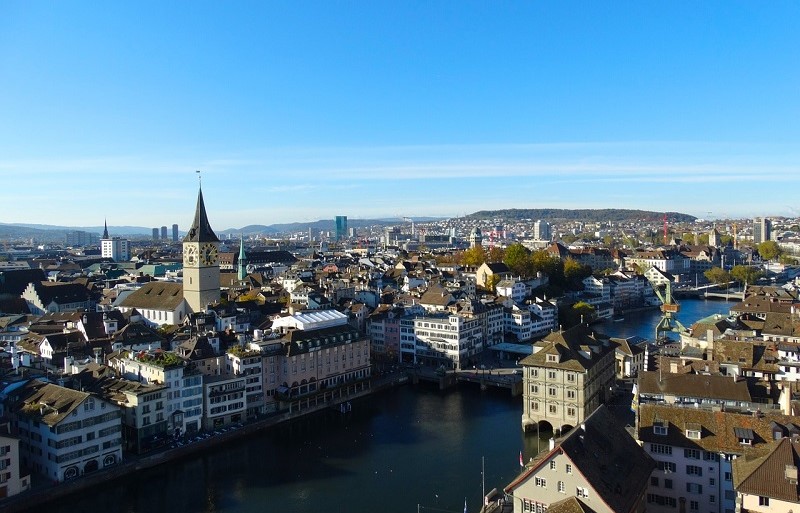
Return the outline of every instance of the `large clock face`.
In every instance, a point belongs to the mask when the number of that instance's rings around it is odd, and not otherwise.
[[[197,261],[198,261],[197,256],[197,248],[194,246],[185,247],[184,256],[184,263],[187,265],[196,265]]]
[[[200,254],[200,261],[203,265],[210,266],[216,264],[217,257],[218,251],[216,245],[211,243],[206,243],[201,247]]]

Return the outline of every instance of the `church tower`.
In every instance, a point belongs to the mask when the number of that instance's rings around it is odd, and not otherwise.
[[[238,272],[237,276],[239,281],[244,280],[247,275],[247,261],[243,241],[243,235],[240,240],[240,251],[238,257]]]
[[[207,217],[201,188],[200,187],[194,220],[183,241],[183,294],[190,311],[197,312],[205,310],[207,306],[216,304],[220,302],[220,272],[218,260],[218,250],[219,240],[211,228]]]

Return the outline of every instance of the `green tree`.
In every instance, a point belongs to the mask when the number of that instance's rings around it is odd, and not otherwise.
[[[718,267],[712,267],[712,268],[704,272],[704,276],[712,283],[719,285],[727,285],[732,279],[731,275],[729,272],[722,269]]]
[[[761,243],[757,246],[757,250],[762,259],[769,261],[776,259],[781,256],[782,250],[776,241],[769,240]]]
[[[732,268],[730,273],[733,279],[743,284],[753,284],[765,274],[753,266],[741,265],[737,265]]]
[[[684,233],[683,236],[683,241],[688,244],[692,245],[695,244],[695,238],[693,233]]]
[[[521,276],[528,277],[532,276],[533,266],[531,256],[531,251],[521,244],[519,243],[514,243],[506,248],[503,261],[509,268],[514,273]]]

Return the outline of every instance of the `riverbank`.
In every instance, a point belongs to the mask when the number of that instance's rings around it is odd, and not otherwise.
[[[373,379],[367,390],[342,396],[335,401],[310,407],[298,412],[283,412],[236,427],[231,427],[226,431],[179,446],[166,448],[157,452],[141,455],[131,455],[124,461],[117,465],[66,482],[42,484],[33,489],[0,501],[0,508],[5,513],[21,513],[31,511],[55,501],[101,485],[107,484],[145,470],[193,456],[198,453],[265,430],[328,411],[335,412],[341,404],[357,402],[391,388],[409,383],[405,373],[395,373]]]

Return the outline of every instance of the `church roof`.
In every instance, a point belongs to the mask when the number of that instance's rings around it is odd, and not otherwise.
[[[201,188],[198,193],[198,197],[196,211],[194,220],[187,234],[183,240],[184,243],[189,242],[219,242],[218,238],[212,229],[208,220],[205,207]]]

